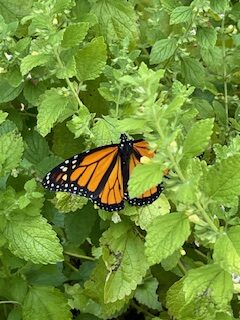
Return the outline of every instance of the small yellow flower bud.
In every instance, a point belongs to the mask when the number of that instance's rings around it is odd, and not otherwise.
[[[53,25],[57,25],[58,23],[58,19],[55,17],[52,22]]]
[[[148,157],[144,156],[140,158],[140,162],[143,164],[147,164],[151,162],[151,159]]]
[[[187,218],[190,220],[190,221],[196,224],[200,222],[200,218],[195,214],[191,215]]]
[[[176,153],[178,148],[177,147],[177,142],[176,141],[172,141],[170,144],[170,151],[171,149],[172,153]]]
[[[186,251],[184,249],[180,249],[180,253],[182,256],[186,255]]]

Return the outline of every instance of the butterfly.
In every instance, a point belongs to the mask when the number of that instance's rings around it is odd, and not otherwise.
[[[138,197],[130,199],[128,192],[128,184],[129,178],[133,170],[143,156],[150,158],[154,157],[154,153],[148,149],[148,144],[144,139],[135,140],[129,139],[125,134],[121,134],[119,144],[112,144],[99,147],[74,156],[66,160],[50,171],[44,178],[42,183],[45,188],[54,191],[63,191],[68,192],[89,198],[95,204],[102,209],[109,211],[116,211],[124,209],[124,199],[131,205],[141,206],[150,204],[158,198],[163,189],[163,185],[160,184],[148,190]]]

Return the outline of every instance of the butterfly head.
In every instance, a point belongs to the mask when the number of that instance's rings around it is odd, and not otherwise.
[[[124,142],[129,141],[129,139],[126,134],[121,134],[120,138],[121,142],[122,143],[126,143]]]

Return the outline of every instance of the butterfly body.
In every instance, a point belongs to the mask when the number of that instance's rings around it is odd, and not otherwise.
[[[147,156],[151,158],[154,154],[148,150],[148,143],[142,139],[138,140],[129,139],[125,134],[121,134],[120,143],[108,145],[96,148],[74,156],[66,160],[47,174],[42,182],[44,187],[52,191],[63,191],[87,197],[101,208],[107,211],[117,211],[124,208],[124,200],[126,200],[132,205],[136,205],[140,206],[152,203],[158,197],[162,190],[162,184],[152,188],[141,196],[137,198],[130,199],[128,194],[127,187],[130,175],[134,167],[139,163],[142,156]]]

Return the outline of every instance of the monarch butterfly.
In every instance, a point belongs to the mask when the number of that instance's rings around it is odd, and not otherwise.
[[[45,188],[54,191],[64,191],[87,197],[101,208],[107,211],[117,211],[124,208],[124,200],[127,200],[129,204],[134,205],[141,206],[152,203],[158,198],[163,189],[162,183],[156,186],[147,191],[139,197],[130,199],[128,193],[127,186],[130,175],[135,166],[139,163],[142,156],[153,157],[154,153],[148,149],[148,143],[142,139],[138,140],[129,139],[125,134],[121,134],[119,144],[113,144],[99,147],[74,156],[66,160],[56,167],[45,176],[42,183]]]

